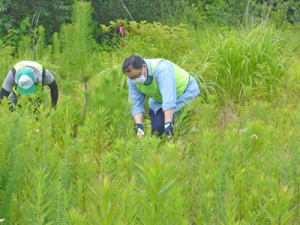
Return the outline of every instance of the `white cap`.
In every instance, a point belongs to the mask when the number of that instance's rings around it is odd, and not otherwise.
[[[19,80],[18,82],[18,86],[23,89],[27,89],[31,87],[33,87],[31,86],[35,84],[34,83],[32,79],[27,75],[22,75]]]

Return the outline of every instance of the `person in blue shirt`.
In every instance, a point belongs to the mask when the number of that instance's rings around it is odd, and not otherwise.
[[[156,133],[160,138],[164,133],[170,137],[173,133],[173,128],[176,116],[179,116],[182,107],[200,94],[200,91],[196,80],[185,71],[168,60],[160,59],[144,59],[137,55],[132,55],[124,61],[122,68],[124,74],[128,77],[129,95],[129,101],[133,103],[132,113],[136,126],[136,134],[141,137],[145,135],[142,123],[143,121],[145,95],[149,96],[150,98],[148,102],[149,106],[149,113],[152,129],[152,133]]]

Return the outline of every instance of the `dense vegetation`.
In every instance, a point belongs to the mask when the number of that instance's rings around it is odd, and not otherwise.
[[[244,17],[251,17],[252,22],[258,23],[269,18],[280,28],[285,22],[294,23],[300,23],[300,0],[255,0],[251,1],[247,0],[205,0],[201,1],[193,0],[85,0],[91,3],[93,8],[91,26],[93,38],[99,43],[105,42],[107,36],[111,38],[113,34],[104,33],[99,24],[109,25],[109,21],[114,21],[119,19],[139,22],[146,21],[151,23],[158,22],[171,26],[176,26],[183,22],[198,29],[202,29],[210,24],[215,24],[224,26],[235,26],[244,22],[247,18]],[[4,38],[11,46],[18,47],[20,41],[29,36],[35,35],[31,31],[42,25],[45,30],[45,40],[47,44],[53,44],[53,40],[52,35],[60,30],[62,24],[72,22],[72,5],[76,0],[4,0],[0,0],[0,37]]]
[[[244,21],[237,26],[220,26],[217,21],[202,27],[202,16],[218,3],[208,3],[205,11],[201,11],[198,19],[196,11],[191,11],[188,25],[170,26],[160,23],[133,22],[117,20],[101,27],[102,32],[112,35],[121,25],[125,30],[125,37],[114,36],[98,45],[95,38],[91,2],[77,2],[73,5],[71,23],[62,25],[57,33],[50,37],[43,26],[38,26],[28,34],[28,26],[24,28],[25,35],[13,46],[4,34],[0,41],[0,82],[2,83],[11,66],[21,60],[35,60],[43,65],[53,73],[59,85],[60,93],[57,109],[50,109],[49,89],[45,94],[45,104],[40,107],[40,115],[32,114],[33,107],[26,98],[20,98],[20,106],[14,112],[10,112],[7,99],[3,101],[0,110],[0,220],[5,218],[3,224],[195,224],[300,224],[300,210],[298,206],[300,198],[300,106],[299,102],[300,92],[300,35],[298,23],[293,25],[275,18],[269,20],[267,7],[260,18],[251,16],[250,10],[244,14]],[[121,67],[123,60],[131,54],[138,54],[146,58],[165,58],[182,67],[196,78],[201,90],[201,96],[186,106],[175,128],[173,139],[151,137],[150,122],[147,114],[145,124],[146,136],[140,141],[136,136],[128,102],[126,77],[122,74]],[[251,9],[241,2],[239,10]],[[209,18],[218,19],[217,14]],[[195,5],[188,10],[196,10]],[[68,1],[59,1],[67,5]],[[51,39],[51,46],[46,39]]]

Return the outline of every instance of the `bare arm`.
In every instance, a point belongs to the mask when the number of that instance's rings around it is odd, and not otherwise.
[[[170,109],[165,111],[164,110],[164,115],[165,119],[164,123],[171,122],[172,123],[174,111],[174,109]]]
[[[143,120],[143,113],[139,113],[133,116],[133,117],[135,121],[136,124],[142,124]]]

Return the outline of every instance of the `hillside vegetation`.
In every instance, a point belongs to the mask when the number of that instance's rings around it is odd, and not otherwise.
[[[43,27],[37,28],[35,40],[29,37],[20,42],[17,50],[0,40],[0,78],[1,84],[12,66],[20,60],[35,60],[53,73],[58,84],[60,93],[57,109],[50,109],[49,88],[45,93],[45,103],[40,108],[40,114],[32,114],[33,107],[26,98],[20,98],[20,106],[14,112],[10,112],[7,100],[3,100],[0,109],[0,219],[4,219],[3,224],[160,224],[300,224],[300,209],[298,205],[300,198],[300,103],[300,34],[296,27],[288,24],[278,28],[272,22],[251,23],[251,19],[236,27],[209,26],[196,29],[192,26],[180,25],[173,28],[160,23],[134,22],[119,20],[102,27],[105,32],[113,32],[121,26],[125,29],[125,37],[117,37],[99,46],[92,37],[90,3],[77,2],[73,7],[73,23],[64,25],[53,37],[53,45],[45,45]],[[185,107],[175,127],[175,134],[171,139],[152,136],[149,116],[145,115],[145,137],[141,140],[137,139],[128,101],[127,80],[121,69],[123,61],[131,54],[138,54],[145,58],[163,58],[171,61],[183,68],[196,78],[202,94]]]

